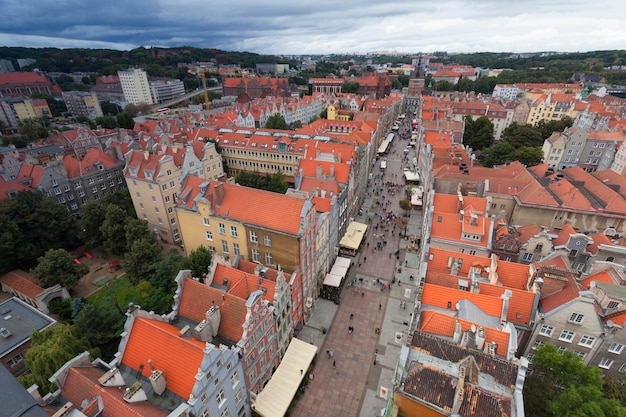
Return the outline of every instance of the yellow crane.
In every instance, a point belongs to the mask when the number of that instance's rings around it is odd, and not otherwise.
[[[206,74],[204,69],[201,69],[200,72],[202,83],[203,92],[204,100],[204,106],[207,113],[210,109],[210,105],[207,86],[206,83]]]

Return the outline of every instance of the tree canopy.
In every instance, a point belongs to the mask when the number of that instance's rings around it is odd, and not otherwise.
[[[626,417],[626,409],[615,399],[610,399],[604,396],[602,380],[602,374],[599,368],[584,365],[581,358],[570,351],[559,352],[555,345],[547,344],[536,350],[532,363],[533,373],[526,378],[524,389],[524,395],[526,414],[539,417],[559,417],[563,416],[580,417],[588,416],[601,417]]]
[[[475,121],[470,115],[464,117],[465,125],[463,136],[463,144],[470,147],[474,150],[482,150],[492,145],[494,138],[494,126],[487,116],[478,117]]]
[[[269,129],[273,129],[288,130],[289,128],[284,118],[280,113],[276,113],[276,114],[271,115],[267,120],[265,124],[265,128]]]
[[[31,372],[21,377],[20,381],[24,387],[29,387],[33,384],[37,384],[42,395],[52,392],[58,387],[47,380],[68,361],[83,352],[89,351],[91,359],[98,357],[100,353],[98,349],[93,349],[85,338],[80,337],[75,326],[59,324],[51,327],[41,332],[35,330],[31,335],[31,345],[25,357],[25,363]]]
[[[38,265],[30,272],[39,282],[40,286],[46,288],[59,284],[70,290],[77,284],[81,277],[89,272],[88,267],[81,264],[79,265],[74,262],[74,257],[68,253],[65,249],[50,249],[43,256],[38,259]]]
[[[283,194],[287,191],[288,185],[285,174],[280,171],[278,171],[272,175],[264,175],[258,172],[240,171],[236,178],[236,183],[243,186],[275,192]]]

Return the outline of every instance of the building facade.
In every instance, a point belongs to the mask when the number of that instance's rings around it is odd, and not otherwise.
[[[150,105],[154,104],[146,72],[141,69],[136,68],[132,69],[129,69],[125,71],[118,71],[118,74],[121,86],[124,93],[125,100],[129,103],[136,105],[142,104],[146,104]]]

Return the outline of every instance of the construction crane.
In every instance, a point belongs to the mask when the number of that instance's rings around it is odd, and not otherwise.
[[[206,111],[209,112],[210,108],[210,104],[209,100],[208,91],[206,83],[206,73],[204,69],[201,69],[200,72],[202,83],[203,92],[204,100],[204,106]]]

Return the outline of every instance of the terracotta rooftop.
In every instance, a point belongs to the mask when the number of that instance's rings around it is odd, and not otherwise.
[[[306,206],[306,200],[301,198],[276,193],[247,187],[214,181],[209,182],[205,179],[190,175],[183,184],[178,202],[178,207],[193,211],[197,210],[195,199],[203,198],[212,203],[212,208],[215,216],[227,218],[252,225],[295,235],[299,232],[302,213]],[[207,186],[203,189],[205,182]]]
[[[40,295],[46,290],[38,285],[38,281],[25,271],[21,270],[14,270],[9,272],[0,278],[0,283],[7,286],[24,295],[34,300],[36,296]]]
[[[178,328],[169,324],[153,320],[137,317],[134,321],[128,340],[121,359],[122,363],[136,371],[143,365],[142,375],[149,377],[151,373],[148,360],[152,362],[155,368],[163,371],[167,384],[167,389],[183,398],[189,398],[196,380],[195,376],[204,356],[203,350],[206,344],[198,340],[182,338]],[[173,356],[172,352],[177,352]]]
[[[123,391],[117,387],[104,387],[99,384],[98,379],[103,375],[103,371],[93,367],[73,367],[69,369],[61,394],[65,398],[74,404],[79,410],[84,401],[90,401],[97,396],[101,396],[104,406],[102,417],[116,417],[120,416],[135,417],[164,417],[168,415],[168,412],[161,410],[151,403],[147,401],[131,404],[127,402],[123,399]],[[89,414],[86,409],[84,413],[89,416],[94,416],[94,414]],[[89,402],[86,408],[91,409]],[[194,380],[193,375],[190,379]],[[168,386],[170,381],[168,378]]]

